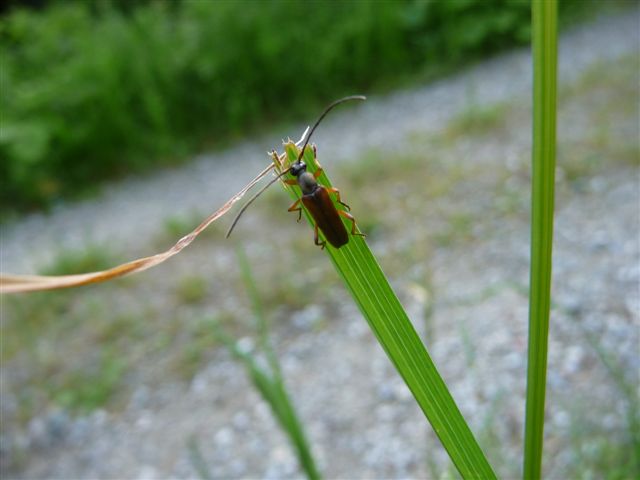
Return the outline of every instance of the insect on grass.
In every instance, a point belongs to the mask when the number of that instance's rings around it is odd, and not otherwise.
[[[289,174],[293,177],[282,181],[287,185],[298,186],[303,194],[289,207],[288,212],[298,212],[298,221],[300,221],[302,213],[302,204],[307,210],[314,222],[314,243],[324,249],[327,242],[335,248],[340,248],[349,242],[349,235],[341,217],[345,218],[351,222],[351,235],[366,236],[356,231],[356,219],[347,211],[337,209],[335,204],[330,195],[335,194],[336,201],[348,210],[351,210],[349,206],[341,200],[340,192],[337,188],[327,187],[318,183],[318,179],[323,171],[317,160],[315,147],[313,147],[313,157],[318,169],[313,173],[308,172],[306,163],[302,159],[310,139],[315,130],[327,114],[336,106],[342,103],[353,100],[366,100],[365,96],[348,96],[335,101],[328,106],[320,116],[310,131],[306,138],[296,161],[273,179],[257,193],[244,205],[235,218],[226,235],[227,239],[241,216],[252,202],[274,183]],[[277,166],[280,162],[275,150],[272,155]],[[319,239],[319,230],[323,235],[326,240]]]

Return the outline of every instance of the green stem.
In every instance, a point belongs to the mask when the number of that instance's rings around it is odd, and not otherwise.
[[[557,0],[532,0],[533,82],[532,208],[531,231],[531,246],[528,362],[523,479],[541,479],[547,358],[551,285],[555,165],[556,131],[557,22]]]

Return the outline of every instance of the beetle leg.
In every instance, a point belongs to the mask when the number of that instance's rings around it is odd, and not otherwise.
[[[337,202],[344,206],[346,209],[350,211],[350,206],[345,203],[341,201],[341,198],[339,190],[336,188],[327,188],[328,193],[335,193],[336,195]]]
[[[315,171],[313,175],[316,180],[317,180],[322,173],[323,173],[323,169],[318,164],[319,168]]]
[[[319,241],[318,227],[317,222],[314,227],[314,241],[315,245],[320,246],[322,250],[323,249],[325,248],[326,242],[324,241]]]
[[[352,222],[351,234],[359,236],[366,237],[366,235],[362,233],[359,233],[355,231],[356,227],[356,221],[354,217],[350,214],[344,211],[343,211],[338,210],[338,214],[346,218]]]
[[[302,212],[302,208],[298,206],[301,201],[301,199],[297,199],[288,209],[288,211],[291,212],[297,211],[299,214],[297,221],[298,222],[300,221]]]
[[[321,171],[322,171],[322,167],[317,158],[317,149],[315,144],[312,145],[313,154],[313,158],[314,162],[316,165],[318,170]]]
[[[285,184],[294,186],[297,185],[297,180],[295,179],[284,179],[283,181]]]
[[[322,167],[318,161],[317,156],[317,149],[315,144],[312,144],[311,149],[312,147],[313,155],[313,159],[318,169],[318,170],[322,170]]]

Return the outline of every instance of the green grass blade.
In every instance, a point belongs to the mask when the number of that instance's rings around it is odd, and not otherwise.
[[[269,325],[263,310],[262,305],[255,280],[251,271],[250,264],[243,249],[239,245],[236,249],[236,254],[240,268],[244,284],[251,300],[258,336],[260,348],[264,353],[274,376],[278,381],[282,382],[281,369],[270,339],[269,329]]]
[[[369,248],[361,237],[351,236],[348,244],[337,250],[327,244],[326,250],[337,270],[383,348],[411,391],[459,472],[465,478],[495,479],[494,473],[434,365],[424,346]],[[307,147],[304,158],[310,172],[317,169],[312,149]],[[292,143],[286,143],[285,148],[289,162],[295,161],[299,149]],[[324,172],[318,181],[325,186],[331,185]],[[295,190],[289,189],[292,196],[298,198]]]
[[[239,349],[236,341],[219,330],[215,333],[221,341],[227,346],[236,359],[243,364],[254,386],[271,409],[274,416],[293,446],[297,455],[302,469],[306,474],[308,478],[312,480],[321,478],[314,461],[307,439],[284,384],[279,376],[272,375],[260,366],[252,355]]]
[[[268,364],[268,368],[261,366],[252,352],[246,352],[240,349],[235,339],[226,333],[219,324],[214,323],[214,329],[217,339],[226,346],[231,353],[244,367],[254,387],[270,407],[276,420],[288,438],[298,458],[301,468],[310,480],[321,478],[310,449],[302,424],[299,419],[281,374],[281,368],[270,341],[268,323],[263,311],[256,284],[250,269],[250,265],[242,249],[238,247],[237,254],[244,282],[250,296],[256,324],[259,336],[259,348],[266,357]]]
[[[547,358],[551,284],[554,196],[556,131],[557,24],[557,0],[532,0],[533,69],[534,73],[533,96],[532,197],[530,286],[529,297],[529,333],[528,360],[523,479],[541,479]]]

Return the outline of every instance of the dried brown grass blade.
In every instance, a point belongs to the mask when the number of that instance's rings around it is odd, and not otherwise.
[[[257,183],[274,168],[274,163],[265,168],[261,173],[217,210],[208,217],[190,233],[183,237],[167,251],[150,256],[134,260],[103,271],[93,272],[81,274],[52,276],[0,274],[0,293],[16,293],[58,289],[102,282],[129,274],[143,271],[153,267],[167,260],[178,253],[190,244],[205,229],[212,223],[229,211],[232,206],[239,200]]]

